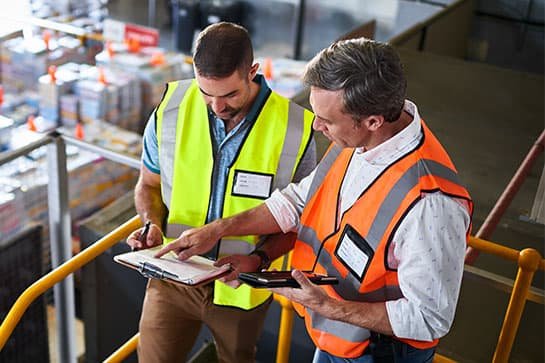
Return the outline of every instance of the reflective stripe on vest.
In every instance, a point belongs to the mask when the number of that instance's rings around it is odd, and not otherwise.
[[[342,185],[342,177],[349,165],[353,151],[344,149],[335,159],[324,157],[319,168],[327,169],[320,182],[307,197],[307,205],[302,216],[293,258],[294,267],[307,270],[313,257],[316,262],[315,271],[321,273],[336,273],[340,284],[324,287],[330,296],[337,296],[345,300],[365,302],[381,302],[398,299],[403,297],[397,281],[397,271],[386,268],[386,261],[388,243],[408,211],[421,197],[421,192],[432,191],[440,191],[448,195],[468,200],[471,214],[472,206],[468,193],[459,183],[458,176],[448,156],[422,121],[423,134],[423,143],[389,166],[362,194],[354,204],[342,216],[338,225],[329,223],[337,217],[336,210],[338,194]],[[361,354],[367,345],[366,339],[357,340],[366,335],[365,329],[348,324],[340,326],[338,321],[329,320],[295,303],[296,310],[305,317],[308,330],[318,347],[340,357],[353,358]],[[355,228],[375,252],[365,275],[361,278],[350,272],[334,254],[335,249],[338,245],[344,228],[348,223]],[[423,342],[401,339],[409,344],[422,348],[434,346],[437,342]],[[328,230],[333,224],[334,230]]]
[[[322,183],[322,182],[333,163],[337,158],[342,150],[342,148],[336,144],[331,144],[327,152],[322,159],[318,165],[315,170],[314,176],[307,194],[306,203],[310,200],[315,193],[318,188]]]
[[[169,112],[164,116],[164,110],[173,110],[178,109],[180,102],[187,90],[191,85],[191,81],[188,80],[184,81],[167,83],[167,90],[165,94],[163,102],[158,106],[157,115],[162,115],[156,118],[159,155],[159,160],[169,160],[174,161],[174,157],[176,140],[176,128],[178,117],[178,112]],[[174,167],[173,162],[168,162],[164,163],[160,162],[161,168],[161,183],[162,199],[169,210],[170,208]]]
[[[161,171],[161,181],[163,201],[169,210],[166,235],[170,238],[176,238],[186,229],[203,225],[206,221],[212,184],[213,156],[208,117],[208,111],[195,81],[180,81],[169,83],[165,96],[156,113]],[[263,202],[262,198],[232,195],[233,181],[237,170],[260,174],[272,175],[272,188],[283,188],[290,182],[312,136],[312,128],[313,114],[273,92],[268,97],[229,170],[223,202],[222,217],[227,217],[259,205]],[[221,283],[216,283],[214,298],[215,304],[236,306],[245,309],[251,309],[265,301],[271,294],[267,291],[251,293],[249,287],[235,290]],[[244,236],[233,238],[223,238],[219,244],[219,254],[246,254],[252,251],[257,240],[257,236]]]

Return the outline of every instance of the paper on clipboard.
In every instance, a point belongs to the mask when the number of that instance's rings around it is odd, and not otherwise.
[[[225,265],[218,267],[213,265],[214,261],[208,259],[200,256],[193,256],[185,261],[179,261],[173,253],[169,253],[159,258],[154,257],[155,253],[163,246],[121,254],[114,257],[114,261],[121,264],[138,271],[147,278],[155,278],[180,284],[194,286],[217,279],[230,271],[230,265]]]

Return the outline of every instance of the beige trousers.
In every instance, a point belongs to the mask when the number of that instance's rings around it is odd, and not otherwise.
[[[272,299],[252,310],[248,311],[232,307],[217,306],[213,304],[213,283],[198,287],[187,287],[157,280],[150,280],[147,287],[139,329],[140,337],[138,348],[139,363],[158,362],[185,362],[203,323],[209,328],[214,337],[219,362],[255,362],[255,347],[262,329],[268,307]]]

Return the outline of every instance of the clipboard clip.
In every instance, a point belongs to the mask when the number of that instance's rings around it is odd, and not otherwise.
[[[148,262],[139,262],[138,270],[144,277],[148,278],[161,279],[161,280],[166,278],[171,279],[176,279],[177,275],[170,273],[155,265]]]

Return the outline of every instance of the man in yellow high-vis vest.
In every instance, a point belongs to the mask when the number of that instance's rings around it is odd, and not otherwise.
[[[225,218],[258,205],[276,189],[285,187],[293,180],[299,180],[314,168],[316,161],[312,130],[313,114],[271,90],[261,75],[257,74],[259,65],[253,62],[253,51],[248,32],[242,27],[231,23],[221,22],[210,26],[201,32],[197,40],[194,56],[195,79],[172,82],[167,85],[163,98],[148,123],[144,135],[144,148],[140,175],[135,191],[136,208],[143,221],[151,221],[151,226],[144,241],[140,242],[142,229],[133,232],[126,242],[134,248],[148,248],[177,239],[185,230],[203,225],[219,218]],[[219,362],[255,362],[255,348],[271,298],[270,292],[252,289],[244,285],[235,289],[219,281],[198,287],[184,287],[157,280],[149,280],[140,323],[139,360],[143,362],[180,362],[186,359],[204,322],[214,336]],[[255,251],[258,236],[239,236],[218,241],[215,248],[205,253],[212,258],[233,254],[258,254],[255,258],[266,268],[270,264]]]

